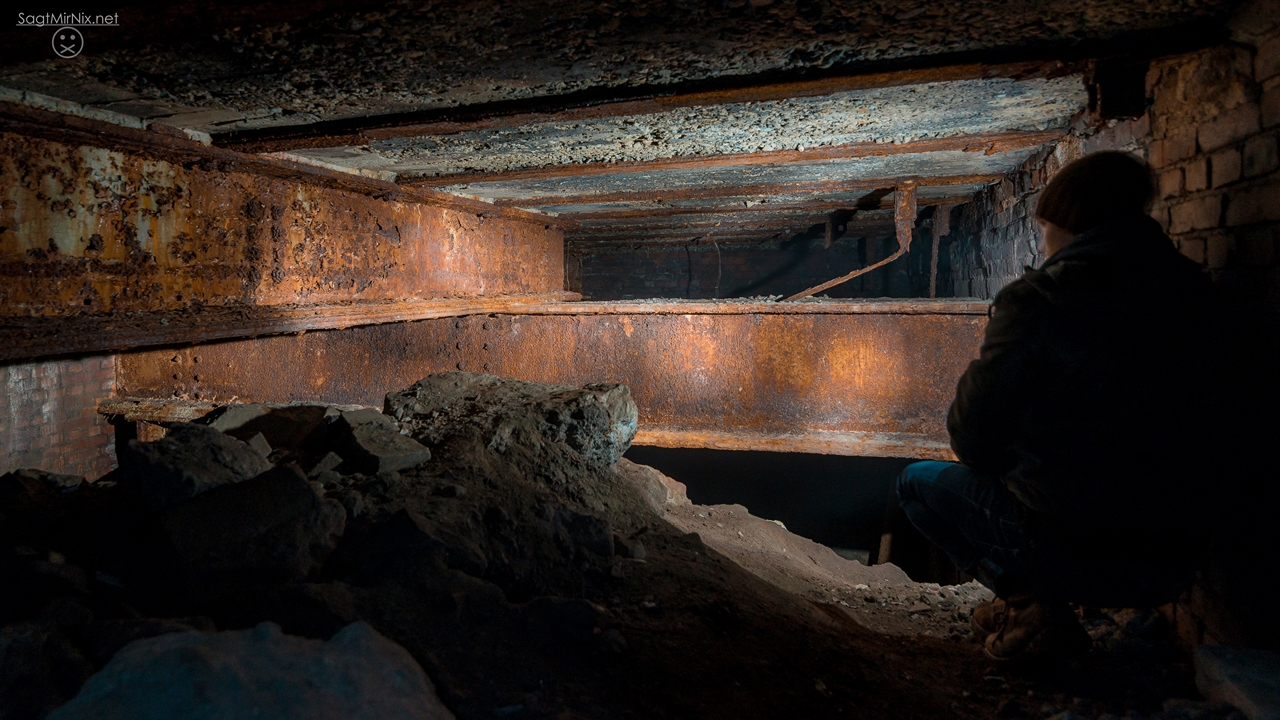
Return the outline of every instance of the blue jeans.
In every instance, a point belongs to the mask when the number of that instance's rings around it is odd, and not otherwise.
[[[1026,510],[1000,479],[987,476],[955,463],[928,461],[909,464],[895,484],[899,502],[907,517],[925,537],[946,552],[956,566],[1004,598],[1014,592],[1028,592],[1043,598],[1065,600],[1095,607],[1145,607],[1169,601],[1190,584],[1195,574],[1178,564],[1153,563],[1103,552],[1091,557],[1073,549],[1038,540],[1023,530]]]

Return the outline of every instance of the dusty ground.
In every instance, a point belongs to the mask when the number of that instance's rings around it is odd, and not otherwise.
[[[0,574],[19,581],[0,585],[0,709],[4,717],[42,717],[127,640],[187,628],[228,630],[272,619],[292,634],[324,638],[358,618],[405,647],[429,674],[445,704],[460,718],[594,718],[1049,717],[1068,710],[1090,718],[1220,717],[1194,701],[1189,668],[1155,613],[1087,612],[1098,645],[1086,659],[1043,676],[1026,678],[991,666],[967,631],[968,612],[988,594],[977,586],[942,587],[912,583],[895,566],[862,567],[737,506],[692,506],[680,484],[647,467],[617,459],[634,431],[634,408],[627,393],[603,386],[574,390],[515,384],[489,376],[447,373],[437,386],[403,393],[387,406],[404,432],[431,446],[431,461],[398,471],[356,472],[350,454],[341,466],[316,458],[335,449],[347,453],[350,439],[290,425],[274,433],[269,460],[276,468],[157,511],[138,490],[138,462],[96,485],[0,477]],[[243,506],[226,501],[249,492],[257,508],[303,504],[302,511],[270,510],[256,528]],[[219,439],[224,454],[251,451]],[[282,488],[300,482],[302,496]]]

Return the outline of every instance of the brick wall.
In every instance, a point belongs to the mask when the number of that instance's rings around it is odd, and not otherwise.
[[[1058,145],[1027,160],[1022,169],[984,191],[962,208],[944,247],[952,269],[940,284],[946,295],[990,298],[1027,266],[1041,262],[1034,213],[1039,190],[1064,163],[1099,150],[1129,151],[1148,161],[1157,178],[1158,198],[1152,211],[1182,253],[1206,267],[1219,282],[1247,305],[1280,311],[1280,150],[1280,35],[1256,7],[1241,16],[1258,20],[1237,22],[1234,43],[1153,61],[1147,80],[1149,111],[1142,117],[1092,126],[1082,123]]]
[[[823,238],[805,234],[786,239],[770,239],[758,242],[719,243],[719,248],[704,240],[684,245],[645,246],[639,245],[584,250],[568,248],[566,276],[579,285],[570,286],[590,300],[614,300],[655,298],[703,299],[793,294],[865,266],[867,243],[874,243],[874,257],[882,258],[896,250],[896,240],[891,236],[872,237],[841,237],[829,248],[823,248]],[[930,211],[925,211],[910,256],[826,292],[829,297],[909,297],[927,294],[930,245],[926,216]]]
[[[0,366],[0,378],[3,382],[4,408],[0,410],[0,442],[3,458],[0,462],[0,472],[21,468],[37,468],[96,479],[115,467],[114,434],[111,427],[95,412],[98,400],[113,394],[115,383],[115,360],[113,356],[96,356],[82,358]]]
[[[1103,150],[1116,150],[1130,152],[1145,159],[1151,139],[1149,118],[1144,116],[1140,118],[1109,121],[1099,126],[1080,125],[1055,146],[1030,157],[1020,170],[993,185],[957,210],[951,233],[944,240],[939,260],[947,260],[948,273],[939,273],[939,296],[991,298],[1004,286],[1021,275],[1025,267],[1037,265],[1047,259],[1040,253],[1038,228],[1035,222],[1035,204],[1041,189],[1060,167],[1084,155]]]

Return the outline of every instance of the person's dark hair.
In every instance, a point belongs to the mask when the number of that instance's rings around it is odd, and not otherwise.
[[[1042,191],[1037,203],[1036,217],[1078,234],[1112,221],[1146,212],[1154,194],[1154,189],[1150,171],[1145,164],[1128,154],[1108,151],[1095,153],[1076,160],[1061,168]]]

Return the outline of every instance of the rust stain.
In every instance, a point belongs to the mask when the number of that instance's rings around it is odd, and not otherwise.
[[[772,448],[784,441],[798,447],[827,447],[829,452],[896,453],[911,457],[937,457],[946,444],[945,415],[959,375],[977,351],[986,319],[966,303],[935,301],[899,308],[914,312],[804,312],[802,303],[791,303],[789,312],[699,313],[693,303],[659,312],[619,307],[619,312],[573,313],[570,308],[533,315],[491,314],[207,344],[190,349],[129,353],[118,364],[119,393],[125,396],[278,402],[314,400],[379,406],[386,391],[404,387],[431,373],[458,369],[561,384],[622,381],[630,386],[640,411],[642,429],[691,446],[720,447],[737,442]],[[173,379],[170,359],[201,356],[201,380]]]

